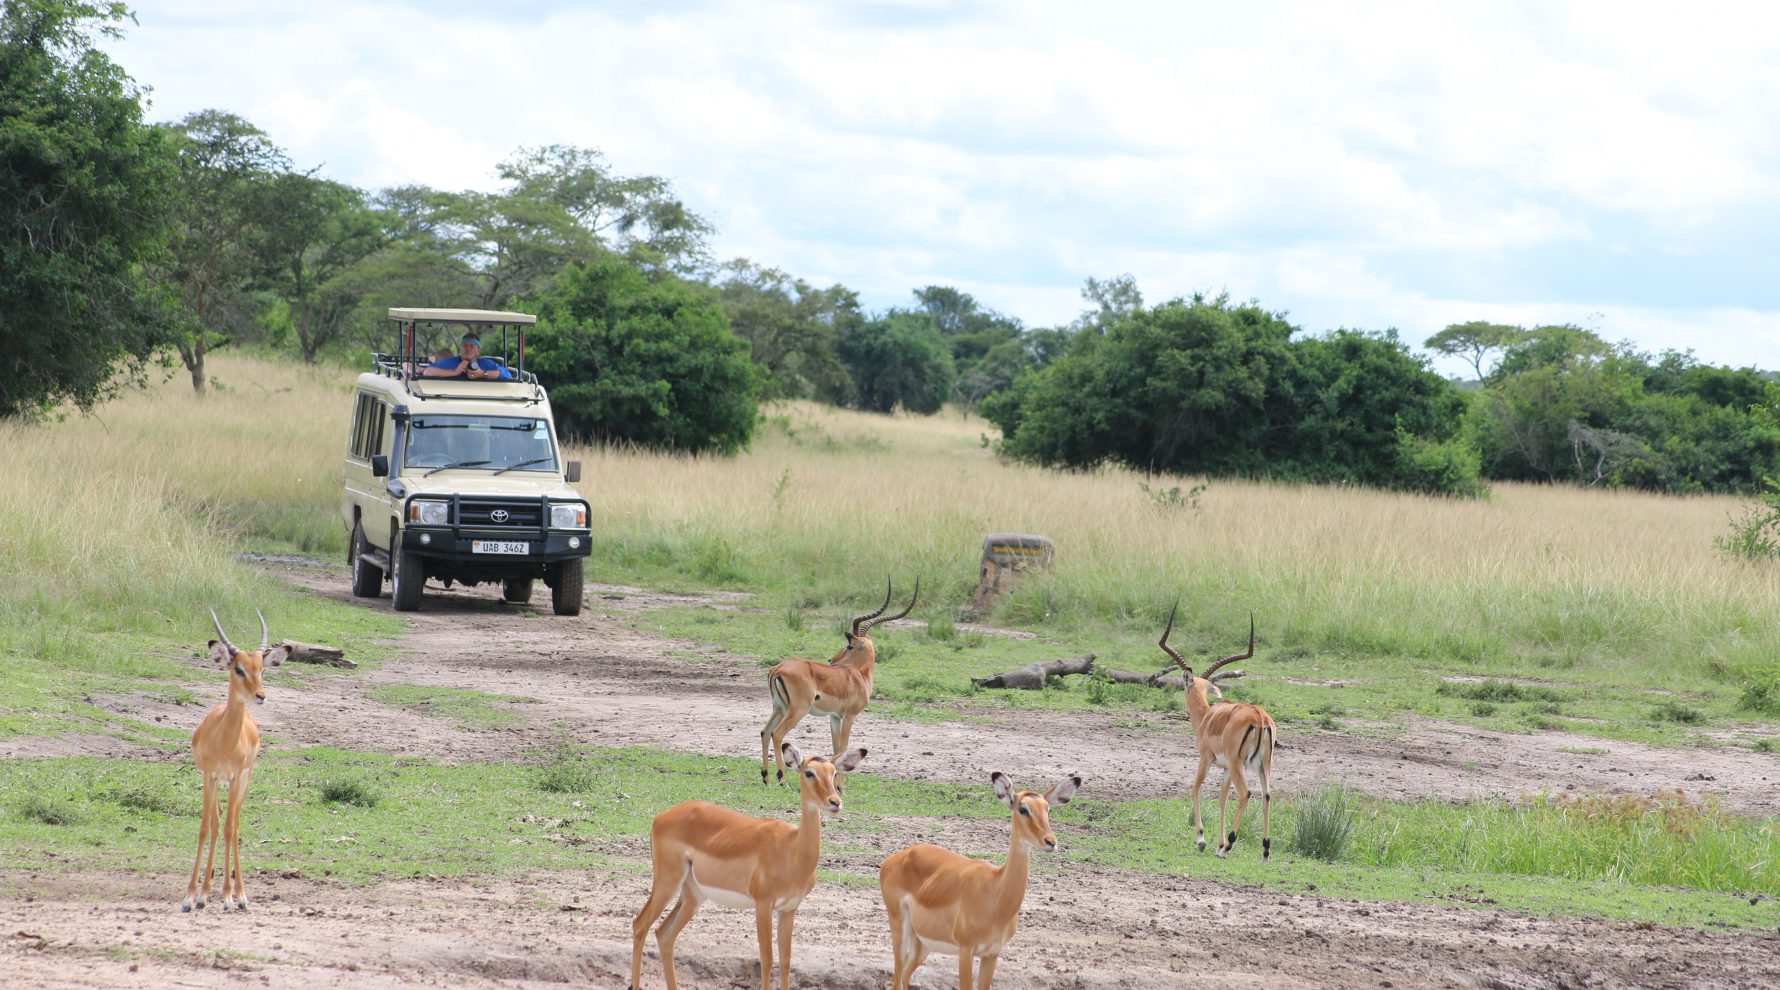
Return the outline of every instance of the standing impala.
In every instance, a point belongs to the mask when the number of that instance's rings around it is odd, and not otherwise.
[[[1196,677],[1190,666],[1167,643],[1178,606],[1177,602],[1158,645],[1184,672],[1186,707],[1200,761],[1192,789],[1193,810],[1198,849],[1203,853],[1206,843],[1200,812],[1200,792],[1209,766],[1214,762],[1227,771],[1220,793],[1220,840],[1216,854],[1223,858],[1234,845],[1249,795],[1247,773],[1257,774],[1263,802],[1263,860],[1270,858],[1270,809],[1271,769],[1276,723],[1261,706],[1244,703],[1210,704],[1208,694],[1223,698],[1217,681],[1241,675],[1239,671],[1220,676],[1217,672],[1231,662],[1252,658],[1255,644],[1253,615],[1248,650],[1243,654],[1224,658],[1207,667],[1203,676]],[[1234,823],[1224,835],[1225,811],[1232,782],[1236,788],[1239,802]]]
[[[909,605],[898,614],[879,619],[889,605],[892,589],[888,581],[885,601],[876,612],[854,617],[846,637],[846,645],[825,664],[797,658],[787,659],[769,670],[769,688],[773,709],[762,732],[762,782],[766,783],[770,763],[777,763],[778,779],[783,781],[784,763],[775,760],[786,737],[809,711],[829,716],[833,758],[837,759],[847,746],[855,718],[867,707],[872,691],[876,660],[876,647],[866,634],[872,627],[906,617],[919,599],[919,576]],[[844,777],[839,785],[844,790]]]
[[[785,742],[782,755],[787,764],[800,769],[801,823],[795,827],[784,821],[752,817],[702,801],[688,801],[656,815],[652,828],[652,889],[644,907],[633,922],[632,990],[640,989],[643,948],[648,929],[677,892],[681,899],[656,934],[669,990],[678,988],[673,954],[676,937],[706,899],[723,906],[754,910],[760,955],[761,990],[770,990],[772,963],[772,928],[775,914],[779,925],[778,941],[782,990],[791,990],[790,968],[793,921],[799,905],[815,884],[822,814],[839,812],[843,804],[834,787],[836,773],[855,769],[867,754],[864,748],[851,751],[834,761],[819,755],[803,758],[793,743]]]
[[[203,908],[210,895],[215,853],[219,836],[224,846],[223,910],[247,909],[248,901],[243,888],[239,849],[240,815],[259,750],[260,733],[247,707],[250,699],[263,704],[262,672],[267,668],[279,666],[291,653],[285,644],[268,651],[269,633],[264,617],[256,609],[262,628],[262,643],[257,651],[240,651],[229,641],[213,608],[211,612],[219,639],[209,641],[212,662],[228,666],[230,675],[228,699],[210,710],[191,737],[194,760],[203,777],[203,806],[197,856],[181,911]],[[221,820],[219,788],[229,788],[226,824]]]
[[[972,990],[973,959],[981,959],[979,980],[973,987],[988,990],[1000,953],[1015,932],[1028,878],[1030,853],[1035,847],[1054,852],[1059,847],[1048,820],[1049,805],[1067,803],[1081,784],[1079,776],[1060,782],[1042,795],[1029,791],[1016,792],[1006,775],[996,771],[991,777],[996,795],[1013,809],[1011,846],[1006,861],[1001,867],[959,855],[932,844],[920,844],[898,851],[885,860],[880,871],[880,890],[888,912],[894,959],[893,990],[908,990],[912,975],[931,951],[958,955],[960,990]]]

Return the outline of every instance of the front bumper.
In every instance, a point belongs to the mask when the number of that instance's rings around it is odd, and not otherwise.
[[[535,530],[473,530],[448,527],[426,527],[410,525],[401,532],[401,550],[417,556],[455,563],[496,567],[556,562],[589,556],[591,552],[590,532]],[[526,554],[494,554],[473,552],[473,541],[526,542],[530,551]],[[570,546],[571,538],[578,542],[579,546]]]

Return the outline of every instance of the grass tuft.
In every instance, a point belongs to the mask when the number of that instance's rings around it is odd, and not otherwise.
[[[1338,783],[1322,788],[1301,804],[1293,833],[1293,846],[1299,853],[1329,862],[1335,862],[1342,857],[1356,826],[1357,811],[1346,788]]]
[[[72,803],[62,799],[50,797],[39,794],[28,795],[19,805],[19,815],[28,820],[54,826],[66,826],[79,825],[87,819]]]
[[[322,782],[319,789],[321,800],[328,804],[347,804],[368,809],[376,806],[381,798],[380,793],[370,785],[356,778],[333,778]]]

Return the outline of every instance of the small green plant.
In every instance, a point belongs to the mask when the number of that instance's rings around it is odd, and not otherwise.
[[[1354,831],[1358,814],[1347,789],[1339,784],[1330,784],[1320,789],[1300,807],[1293,834],[1293,846],[1299,853],[1329,862],[1340,859]]]
[[[26,819],[54,826],[76,825],[82,823],[86,817],[68,801],[39,794],[33,794],[26,797],[19,807],[19,814]]]
[[[771,492],[771,498],[775,511],[781,508],[791,484],[791,472],[790,468],[784,468]]]
[[[1208,483],[1200,483],[1193,485],[1184,492],[1179,486],[1152,489],[1146,482],[1139,482],[1139,488],[1150,500],[1155,507],[1164,510],[1185,510],[1195,512],[1200,510],[1200,497],[1209,487]]]
[[[943,616],[936,616],[928,622],[926,631],[929,638],[938,642],[949,642],[955,640],[958,636],[956,625],[951,619]]]
[[[1656,721],[1667,721],[1683,724],[1698,724],[1705,720],[1704,714],[1698,709],[1681,703],[1671,698],[1652,710],[1652,719]]]
[[[584,793],[593,789],[595,781],[595,772],[567,732],[557,734],[546,750],[539,768],[538,787],[542,790],[553,793]]]
[[[337,778],[323,781],[320,786],[320,794],[322,802],[330,804],[348,804],[365,808],[371,808],[377,805],[381,797],[380,793],[370,785],[356,778]]]
[[[805,627],[805,615],[803,610],[795,605],[787,608],[784,614],[786,628],[794,632],[801,632]]]
[[[1488,702],[1477,702],[1472,704],[1470,710],[1473,715],[1479,717],[1488,717],[1494,715],[1497,710],[1496,705]]]
[[[1768,738],[1757,740],[1753,747],[1755,751],[1764,753],[1773,752],[1780,748],[1774,739]]]
[[[104,793],[106,799],[121,806],[154,813],[171,814],[178,813],[179,809],[163,790],[152,788],[144,784],[132,784],[114,788]]]
[[[1763,484],[1766,490],[1758,494],[1758,503],[1747,508],[1742,516],[1731,520],[1731,533],[1713,538],[1714,547],[1727,555],[1747,560],[1765,560],[1780,555],[1780,484],[1771,478],[1763,478]]]
[[[1764,714],[1780,715],[1780,670],[1772,670],[1758,673],[1746,684],[1739,698],[1739,707]]]
[[[1094,668],[1085,679],[1085,687],[1087,699],[1091,705],[1102,706],[1108,703],[1112,681],[1103,671]]]

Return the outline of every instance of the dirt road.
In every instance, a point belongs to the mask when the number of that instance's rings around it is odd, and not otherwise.
[[[267,875],[249,881],[259,900],[249,915],[178,914],[173,897],[184,877],[92,874],[75,878],[0,873],[0,986],[282,986],[303,987],[624,985],[628,974],[630,918],[646,895],[646,875],[551,875],[525,881],[406,881],[363,889]],[[1619,923],[1535,919],[1485,908],[1382,904],[1267,893],[1222,884],[1061,863],[1035,871],[1019,935],[997,973],[996,987],[1405,987],[1532,988],[1780,986],[1780,933],[1712,933]],[[511,759],[542,743],[558,722],[584,743],[649,746],[735,756],[756,755],[767,708],[759,664],[639,632],[629,615],[684,599],[627,589],[589,587],[599,608],[574,619],[520,614],[485,591],[430,593],[397,659],[360,675],[321,679],[294,704],[267,705],[255,715],[279,745],[329,744],[464,761]],[[1703,787],[1750,814],[1780,815],[1780,758],[1738,750],[1668,751],[1551,733],[1517,736],[1430,724],[1389,742],[1340,732],[1295,732],[1284,740],[1279,785],[1287,792],[1335,778],[1381,796],[1510,794],[1567,788],[1634,791]],[[1079,772],[1097,798],[1178,794],[1191,763],[1186,725],[1124,730],[1103,714],[1019,711],[1017,731],[984,720],[930,724],[863,717],[853,741],[871,748],[873,774],[981,783],[994,768],[1034,781]],[[889,945],[875,890],[823,885],[799,913],[795,975],[801,987],[888,987]],[[543,705],[514,706],[531,720],[515,731],[475,732],[366,698],[369,687],[389,683],[435,685],[538,698]],[[684,987],[754,986],[753,926],[743,914],[708,907],[686,932],[679,955]],[[342,570],[287,567],[279,573],[319,594],[349,602]],[[968,852],[1001,854],[1005,828],[964,822],[946,839]],[[834,864],[860,873],[911,837],[892,828],[854,862]],[[139,698],[116,700],[137,717],[189,718],[190,709]],[[14,742],[11,753],[104,750],[101,740]],[[937,956],[918,975],[917,986],[952,987],[957,975],[951,959]],[[826,745],[825,727],[807,720],[796,739],[819,751]],[[663,985],[652,947],[645,984]],[[692,648],[707,658],[695,664],[669,655]],[[1564,748],[1607,748],[1608,755],[1565,754]]]

